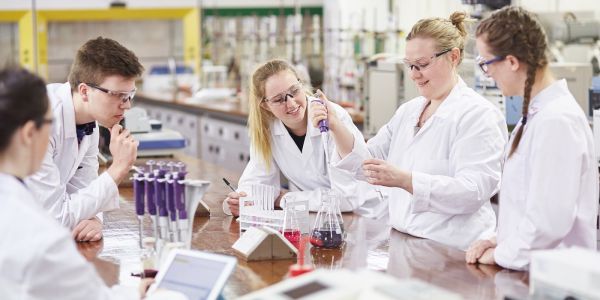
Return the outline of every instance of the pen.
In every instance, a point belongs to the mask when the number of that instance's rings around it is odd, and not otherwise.
[[[222,178],[222,179],[227,186],[234,192],[236,192],[236,191],[232,186],[230,183],[226,178]]]

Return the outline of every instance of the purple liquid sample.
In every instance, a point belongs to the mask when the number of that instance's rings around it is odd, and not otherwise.
[[[311,244],[316,247],[327,248],[331,249],[334,248],[340,248],[343,242],[343,239],[341,231],[337,232],[334,230],[320,230],[316,229],[312,231],[310,240]]]

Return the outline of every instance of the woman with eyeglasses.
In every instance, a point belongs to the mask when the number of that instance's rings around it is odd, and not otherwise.
[[[482,21],[476,31],[476,46],[481,58],[479,63],[485,73],[494,79],[504,95],[509,96],[517,95],[523,97],[522,118],[513,131],[507,147],[499,199],[499,216],[497,238],[477,241],[467,251],[466,260],[470,263],[498,264],[503,267],[520,270],[528,269],[531,251],[543,249],[562,248],[575,246],[596,249],[596,218],[598,211],[598,163],[594,153],[593,137],[586,116],[570,92],[564,79],[556,80],[549,70],[547,54],[547,39],[542,26],[534,15],[519,7],[505,7]]]
[[[358,206],[357,200],[343,190],[355,184],[351,174],[328,168],[325,159],[325,153],[319,129],[315,128],[309,124],[307,114],[310,91],[300,80],[294,67],[284,60],[271,60],[259,66],[252,75],[249,109],[249,128],[251,144],[251,158],[239,181],[240,190],[230,193],[222,206],[227,214],[239,215],[239,197],[245,195],[242,186],[247,187],[254,184],[261,184],[273,186],[278,190],[280,185],[280,172],[287,178],[291,186],[301,191],[306,191],[314,194],[305,196],[309,199],[309,209],[313,211],[318,210],[321,198],[319,193],[324,189],[333,189],[342,193],[341,211],[350,211]],[[332,103],[331,108],[340,117],[329,124],[330,128],[344,127],[343,139],[351,144],[355,140],[363,140],[362,135],[353,123],[349,114],[341,107]],[[275,206],[282,206],[281,200],[283,193],[276,198]],[[367,184],[361,184],[370,191],[364,194],[376,193]],[[333,151],[333,143],[329,142],[329,152]],[[330,179],[337,185],[331,186]],[[318,94],[323,99],[323,93]]]
[[[347,147],[348,143],[341,139],[340,128],[333,128],[339,156],[334,156],[335,167],[349,171],[366,179],[370,184],[383,186],[391,194],[389,200],[389,214],[391,225],[398,230],[416,236],[430,239],[465,250],[473,241],[494,235],[496,218],[489,199],[498,191],[501,172],[501,162],[503,150],[508,135],[505,120],[500,111],[489,102],[466,85],[457,73],[457,69],[463,58],[463,51],[467,34],[465,27],[465,13],[454,12],[449,19],[433,18],[420,20],[412,28],[406,39],[405,66],[405,78],[410,78],[416,85],[421,96],[411,100],[400,106],[393,117],[365,146],[358,143]],[[312,119],[314,126],[322,119],[336,119],[329,108],[315,102]]]
[[[69,232],[45,211],[38,200],[34,198],[23,179],[39,169],[46,153],[52,128],[53,116],[47,96],[45,84],[42,79],[22,69],[0,69],[0,232],[0,294],[3,299],[138,299],[145,294],[145,288],[150,282],[145,280],[140,286],[140,291],[120,286],[107,287],[91,265],[78,252]]]

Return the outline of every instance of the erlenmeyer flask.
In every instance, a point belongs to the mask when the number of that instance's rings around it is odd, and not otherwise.
[[[291,205],[293,200],[291,195],[285,195],[287,204],[289,200],[290,205],[286,205],[284,209],[284,217],[282,229],[282,233],[287,240],[291,243],[299,250],[299,245],[301,237],[301,231],[299,226],[298,217],[295,209],[295,205]]]
[[[329,201],[330,203],[334,203],[337,217],[342,233],[343,235],[345,232],[345,230],[343,218],[341,213],[340,204],[341,199],[339,198],[341,197],[338,193],[331,189],[326,189],[328,190],[322,190],[322,201]]]
[[[340,221],[339,205],[337,201],[337,197],[326,199],[325,196],[322,200],[321,206],[318,212],[311,234],[310,241],[313,246],[324,248],[339,248],[342,246],[344,239],[343,230]]]

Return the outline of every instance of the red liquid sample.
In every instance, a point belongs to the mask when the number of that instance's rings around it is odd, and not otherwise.
[[[284,237],[298,249],[299,249],[301,234],[300,230],[293,230],[287,231],[283,232]]]

